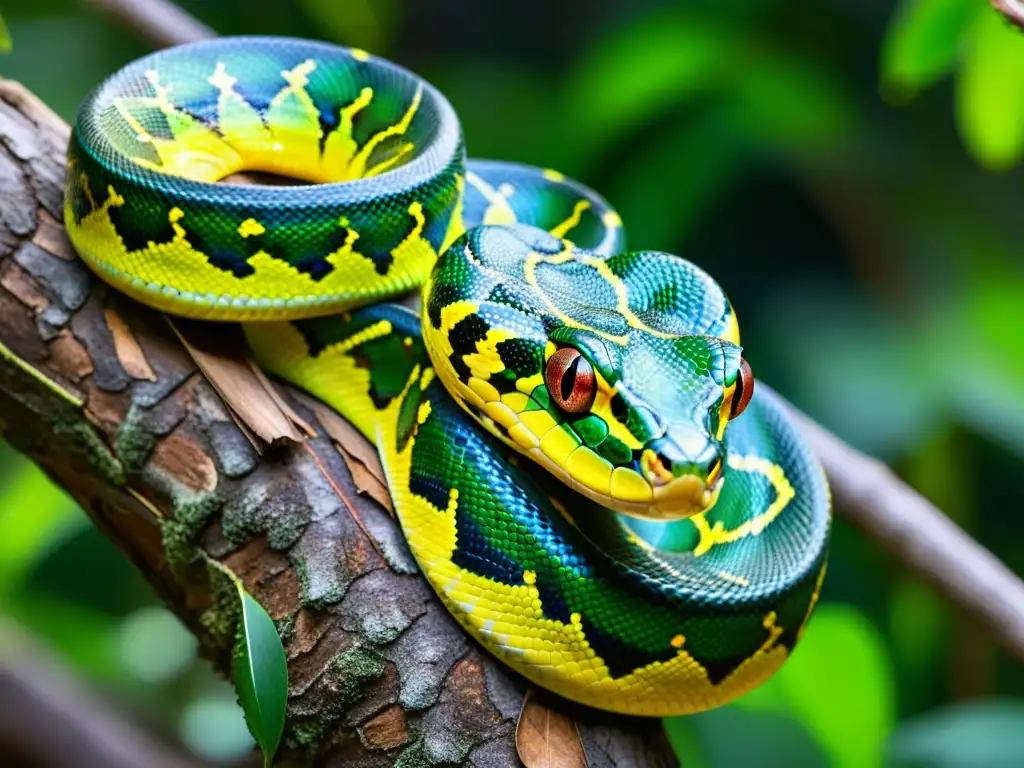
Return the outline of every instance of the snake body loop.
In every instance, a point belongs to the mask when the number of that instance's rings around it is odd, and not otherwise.
[[[587,705],[630,714],[679,715],[724,704],[769,679],[792,651],[817,601],[824,574],[830,518],[828,492],[821,469],[787,418],[777,396],[761,383],[743,414],[750,388],[734,311],[715,281],[689,262],[664,253],[624,252],[622,222],[599,194],[554,172],[507,163],[466,160],[456,114],[440,92],[406,70],[357,50],[283,38],[229,38],[162,51],[132,63],[103,83],[83,106],[70,142],[65,216],[70,238],[86,262],[111,285],[158,309],[197,318],[242,321],[253,353],[265,369],[311,392],[339,411],[378,447],[406,538],[424,574],[453,616],[489,651],[536,683]],[[215,183],[252,170],[298,178],[304,186],[258,186]],[[383,299],[423,286],[423,318]]]

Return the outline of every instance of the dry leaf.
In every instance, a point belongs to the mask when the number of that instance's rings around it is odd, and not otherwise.
[[[367,466],[348,453],[342,446],[338,445],[338,450],[346,464],[358,492],[370,496],[394,516],[394,510],[391,496],[386,484],[381,482]]]
[[[587,768],[587,761],[575,720],[550,706],[546,696],[538,696],[532,687],[525,696],[516,732],[516,744],[519,756],[527,768]]]
[[[387,483],[377,451],[372,445],[354,426],[325,404],[318,400],[308,399],[307,403],[325,430],[335,443],[343,447],[345,451],[367,467],[383,483]]]
[[[285,414],[290,421],[304,431],[309,438],[317,437],[315,430],[293,410],[281,395],[273,383],[250,357],[249,364],[253,373],[281,411]]]
[[[106,323],[112,335],[117,358],[126,372],[135,379],[155,382],[158,378],[147,360],[141,347],[130,329],[113,309],[107,308],[105,312]]]
[[[371,497],[393,514],[393,505],[381,462],[375,448],[350,423],[320,401],[309,399],[307,403],[313,411],[318,421],[335,443],[347,466],[358,491]]]
[[[163,469],[167,474],[195,492],[212,492],[217,488],[218,474],[213,460],[196,444],[187,438],[176,433],[160,439],[156,444],[151,459],[153,464]]]
[[[240,422],[266,443],[281,441],[304,442],[304,435],[280,405],[281,399],[265,377],[257,374],[249,358],[245,342],[234,326],[203,324],[178,319],[168,320],[175,332],[203,373],[237,417]]]
[[[94,366],[85,347],[67,330],[62,330],[50,344],[49,350],[51,359],[55,365],[75,382],[80,382],[94,372]]]

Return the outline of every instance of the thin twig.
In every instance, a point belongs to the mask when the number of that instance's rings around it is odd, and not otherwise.
[[[1024,663],[1024,582],[992,554],[880,462],[856,450],[796,409],[791,411],[828,474],[837,512],[893,554],[902,564],[935,587],[943,596],[966,612],[975,616],[1013,656]],[[164,45],[212,36],[214,32],[179,10],[171,17],[138,10],[152,5],[166,7],[165,0],[83,0],[130,23],[152,41]],[[1024,4],[1019,0],[991,0],[993,6],[1016,24],[1024,27]]]
[[[187,757],[168,745],[158,741],[79,683],[73,674],[15,625],[0,618],[0,710],[5,714],[0,719],[0,755],[15,760],[10,764],[63,766],[67,768],[87,768],[98,766],[109,768],[201,768],[201,763]]]
[[[1015,26],[1024,31],[1024,3],[1019,0],[990,0],[992,7],[1004,16],[1011,23]]]
[[[951,602],[979,619],[1014,657],[1024,663],[1024,582],[992,553],[971,537],[939,509],[903,482],[883,463],[857,451],[804,414],[791,407],[791,415],[821,461],[828,476],[837,512],[893,554],[899,562],[925,579]]]
[[[214,37],[216,33],[209,27],[178,6],[166,0],[144,0],[137,2],[130,0],[84,0],[85,4],[116,19],[129,28],[139,33],[157,47],[166,47]]]

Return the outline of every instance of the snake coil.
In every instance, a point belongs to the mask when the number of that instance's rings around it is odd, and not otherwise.
[[[98,87],[81,108],[69,147],[65,218],[70,238],[87,264],[115,288],[158,309],[185,316],[242,322],[252,351],[264,368],[325,400],[378,446],[404,534],[424,574],[453,616],[494,655],[531,680],[580,703],[624,713],[661,716],[699,711],[725,703],[766,681],[791,653],[817,601],[824,574],[830,520],[829,495],[822,471],[769,387],[754,381],[744,360],[734,310],[718,284],[695,265],[668,253],[626,252],[620,218],[597,193],[553,171],[494,161],[467,161],[457,115],[442,94],[416,75],[362,51],[283,37],[223,38],[162,51],[131,63]],[[299,179],[299,187],[217,183],[232,174],[257,171]],[[423,286],[423,318],[384,300]]]

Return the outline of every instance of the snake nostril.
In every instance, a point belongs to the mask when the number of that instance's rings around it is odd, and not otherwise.
[[[679,463],[673,460],[664,453],[659,451],[655,454],[657,459],[664,469],[671,473],[675,474],[674,470],[678,467]]]

